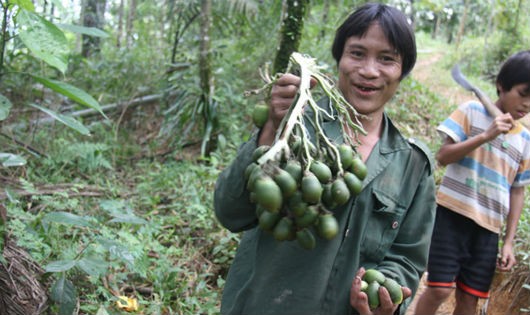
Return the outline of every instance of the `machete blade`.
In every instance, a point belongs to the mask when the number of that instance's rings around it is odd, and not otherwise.
[[[490,114],[495,117],[503,113],[496,107],[487,96],[487,95],[478,88],[472,85],[467,79],[461,72],[458,64],[455,64],[451,70],[451,74],[454,80],[461,86],[467,90],[474,92],[474,93]]]
[[[475,87],[469,83],[467,79],[462,73],[458,64],[455,64],[451,70],[451,74],[453,78],[458,84],[464,88],[469,91],[475,91]]]

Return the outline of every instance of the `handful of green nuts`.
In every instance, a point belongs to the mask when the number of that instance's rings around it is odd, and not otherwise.
[[[392,279],[387,277],[382,273],[375,269],[367,269],[362,279],[361,284],[361,290],[367,294],[370,308],[373,309],[377,308],[380,304],[379,295],[379,290],[380,286],[384,286],[389,293],[393,303],[396,304],[401,304],[403,300],[403,293],[400,284],[396,281]]]

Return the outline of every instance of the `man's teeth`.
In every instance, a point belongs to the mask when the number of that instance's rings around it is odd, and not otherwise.
[[[362,87],[360,87],[361,90],[366,91],[371,91],[376,90],[374,88]]]

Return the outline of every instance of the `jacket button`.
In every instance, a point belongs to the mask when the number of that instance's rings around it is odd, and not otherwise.
[[[398,222],[396,221],[395,220],[392,224],[392,229],[396,229],[398,226]]]

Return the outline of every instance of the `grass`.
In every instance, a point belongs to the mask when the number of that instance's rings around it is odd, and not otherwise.
[[[222,118],[231,123],[225,137],[219,139],[219,148],[207,159],[199,158],[196,150],[182,149],[172,157],[152,155],[156,146],[151,142],[140,146],[133,132],[122,126],[123,136],[105,126],[95,124],[94,135],[89,142],[81,141],[65,131],[55,131],[52,138],[48,132],[37,133],[35,137],[47,148],[48,158],[30,159],[29,165],[2,175],[13,179],[17,187],[31,194],[19,195],[14,194],[8,203],[9,231],[31,254],[37,263],[48,268],[47,278],[55,279],[64,274],[75,286],[80,303],[80,314],[93,314],[103,309],[110,314],[126,314],[115,305],[117,295],[127,295],[138,299],[143,314],[218,314],[221,293],[227,271],[234,256],[239,239],[239,234],[232,234],[220,226],[214,216],[212,202],[215,180],[236,154],[237,147],[249,136],[250,121],[239,123],[241,115],[234,107],[229,107],[234,112]],[[452,80],[448,72],[456,59],[454,52],[446,51],[446,45],[421,34],[418,38],[419,57],[417,65],[434,60],[423,72],[415,72],[403,82],[398,94],[387,108],[389,114],[406,136],[416,137],[427,143],[434,153],[439,146],[439,139],[435,131],[436,127],[452,110],[457,103],[456,94],[464,92]],[[523,264],[528,264],[530,253],[528,236],[529,224],[528,209],[526,206],[519,229],[517,247]],[[65,270],[49,269],[58,262],[74,262],[74,267]],[[86,269],[80,262],[99,261],[106,268]],[[59,186],[68,183],[67,189],[43,192],[43,185]],[[92,187],[98,187],[97,196],[82,195]],[[442,173],[438,168],[436,176],[440,178]],[[142,157],[142,153],[147,151],[149,157]],[[470,73],[469,79],[477,78]],[[488,84],[479,82],[480,87]]]

